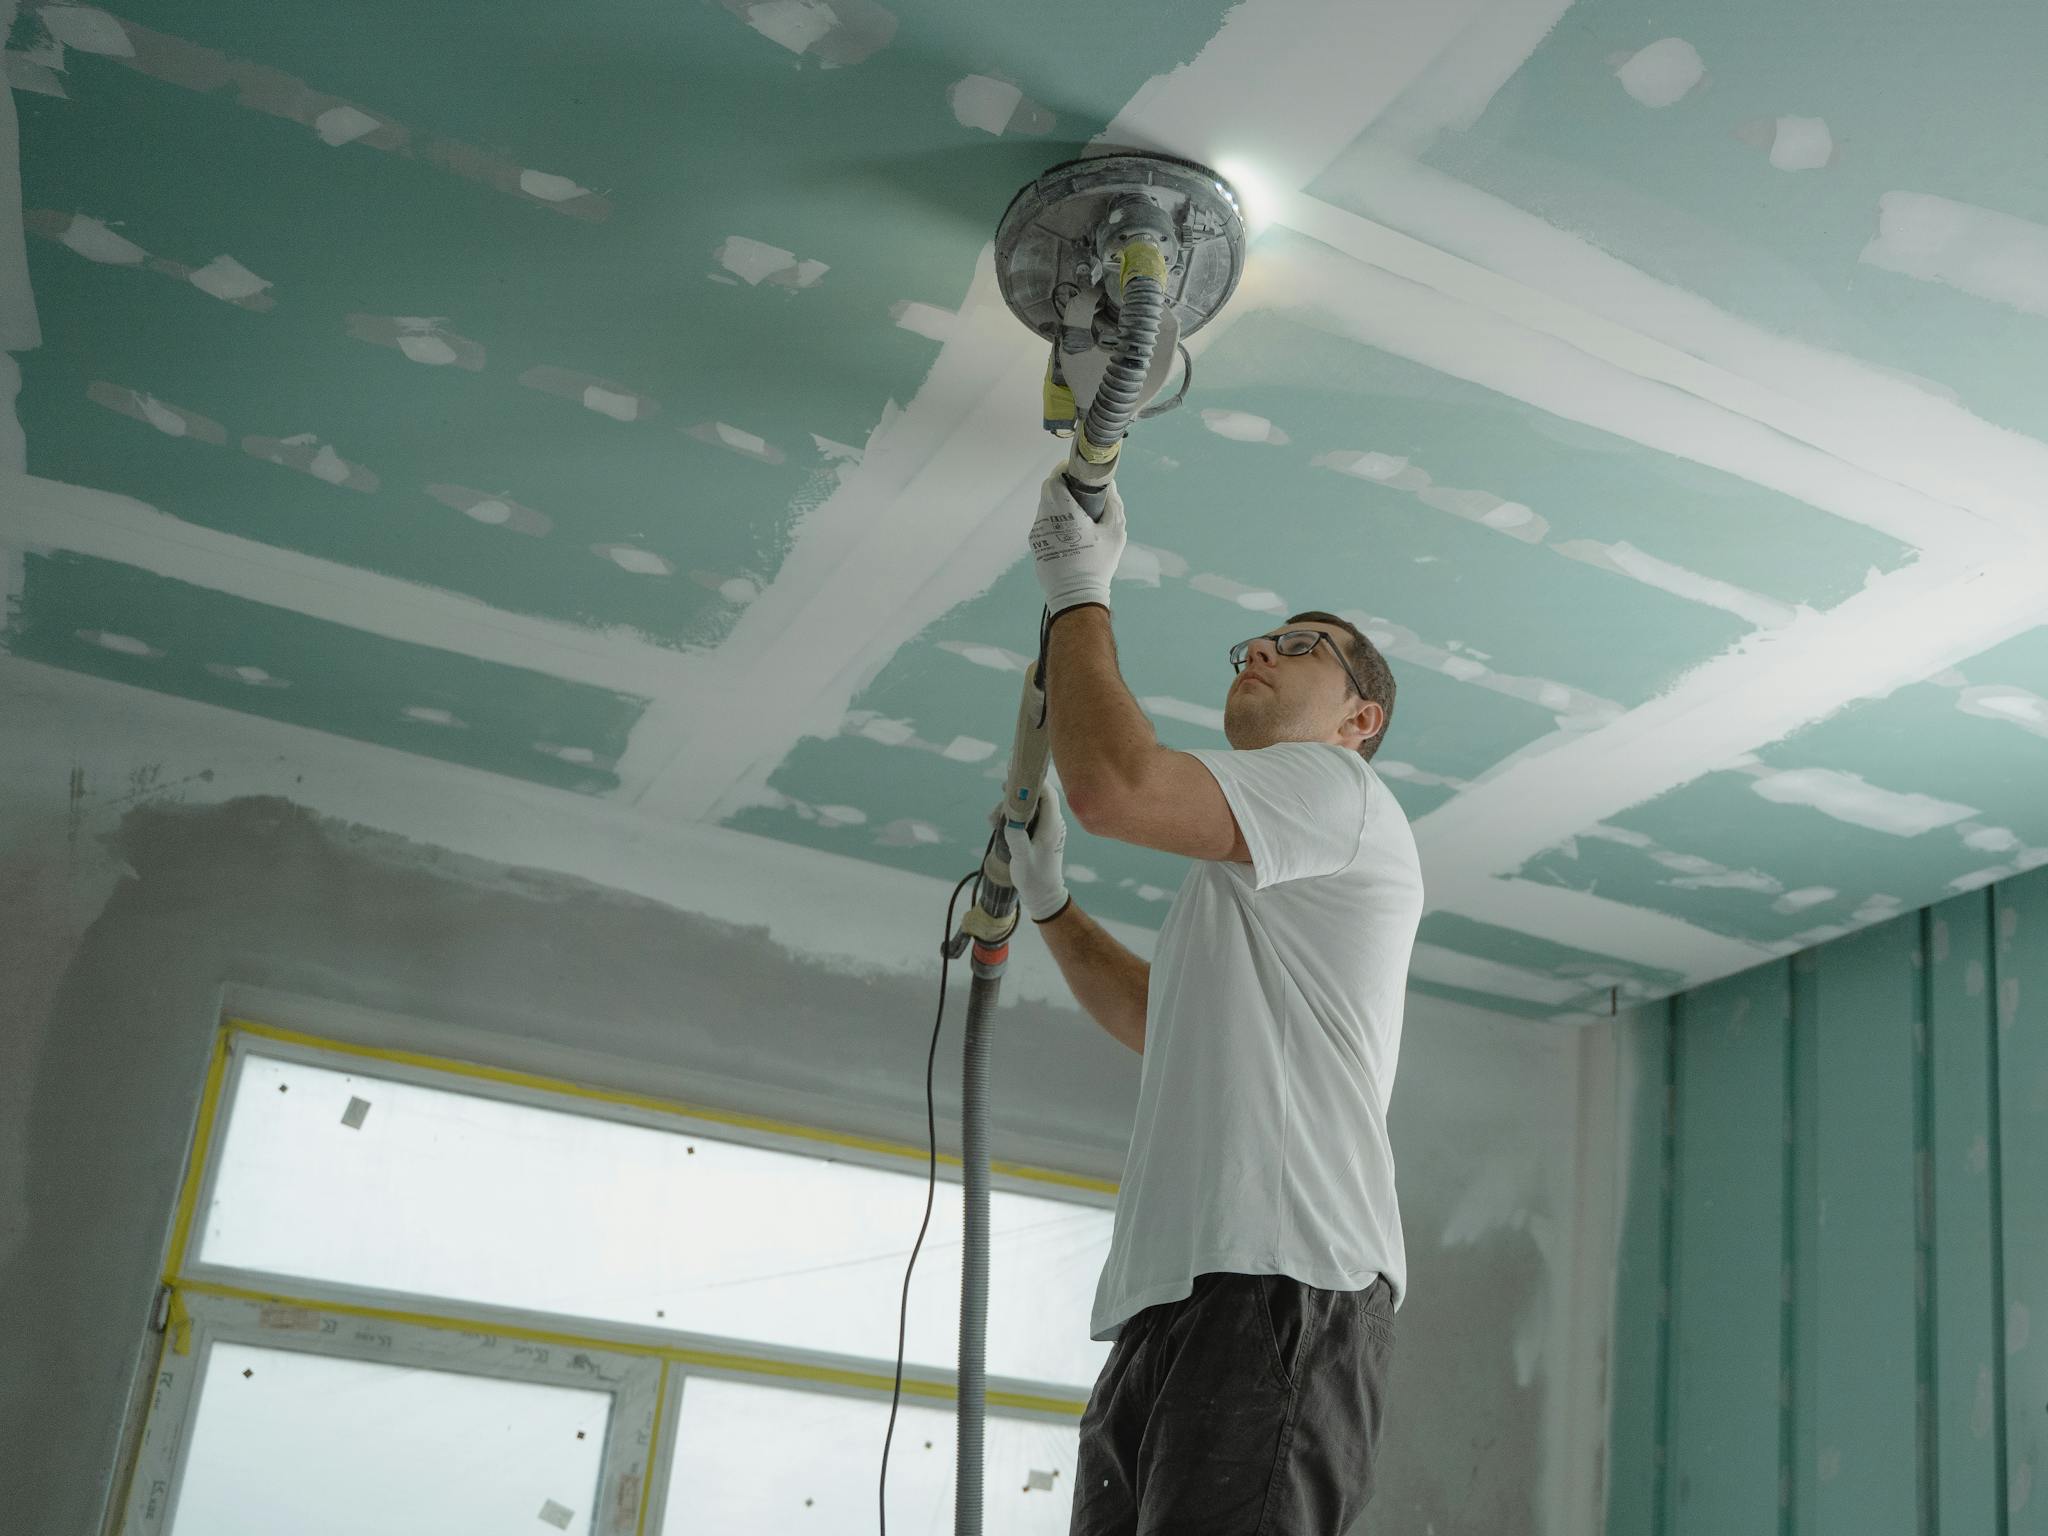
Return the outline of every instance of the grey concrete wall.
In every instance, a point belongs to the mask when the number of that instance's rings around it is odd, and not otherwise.
[[[465,1029],[517,1064],[915,1142],[924,1139],[922,1072],[935,995],[934,974],[850,971],[800,954],[762,931],[557,873],[481,860],[202,777],[203,745],[169,768],[138,738],[128,770],[98,694],[68,739],[46,691],[36,709],[14,713],[46,734],[0,787],[0,1213],[0,1502],[9,1530],[79,1536],[96,1529],[130,1393],[154,1346],[146,1327],[225,983],[254,985]],[[1603,1314],[1585,1290],[1608,1266],[1588,1187],[1585,1115],[1610,1108],[1583,1087],[1592,1038],[1417,1001],[1412,1006],[1393,1123],[1412,1261],[1411,1299],[1400,1315],[1392,1419],[1370,1528],[1454,1533],[1575,1532],[1587,1482],[1578,1430]],[[995,1155],[1116,1176],[1135,1100],[1139,1063],[1074,1010],[1025,998],[1002,1010],[994,1049]],[[942,1144],[955,1145],[957,1013],[938,1074]],[[938,932],[943,912],[919,897],[896,916]],[[286,786],[302,733],[292,733],[271,775]]]

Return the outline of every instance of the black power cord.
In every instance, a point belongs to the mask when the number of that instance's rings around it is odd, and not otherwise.
[[[928,1132],[928,1192],[923,1221],[906,1268],[899,1318],[899,1337],[892,1402],[882,1458],[878,1498],[881,1536],[886,1536],[886,1483],[889,1453],[900,1400],[907,1332],[907,1313],[911,1276],[929,1226],[936,1195],[936,1142],[933,1088],[936,1054],[944,1014],[950,962],[956,955],[954,914],[961,891],[971,882],[977,882],[982,872],[979,865],[954,886],[947,911],[945,933],[941,947],[942,964],[939,1001],[928,1055],[925,1085]]]

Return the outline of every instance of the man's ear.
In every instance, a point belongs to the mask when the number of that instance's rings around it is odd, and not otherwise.
[[[1376,701],[1360,699],[1346,720],[1347,729],[1356,732],[1358,742],[1362,743],[1378,736],[1384,729],[1386,717],[1384,707]]]

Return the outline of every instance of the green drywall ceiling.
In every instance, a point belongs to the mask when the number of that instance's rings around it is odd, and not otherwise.
[[[101,560],[64,554],[27,556],[23,592],[11,608],[4,632],[6,650],[26,658],[559,788],[599,794],[617,787],[612,767],[646,701],[440,650],[361,634],[289,611],[247,602]]]
[[[1632,978],[1660,991],[1672,990],[1683,984],[1682,972],[1633,965],[1606,955],[1466,918],[1447,911],[1426,913],[1418,932],[1419,941],[1468,954],[1488,958],[1525,969],[1567,976],[1618,976]]]
[[[1871,897],[1891,896],[1898,906],[2001,867],[2016,853],[2048,844],[2048,807],[2040,793],[2048,741],[2010,721],[1962,713],[1961,687],[1928,681],[1881,699],[1863,701],[1760,752],[1753,769],[1710,773],[1662,797],[1609,819],[1633,843],[1583,836],[1532,859],[1523,875],[1678,915],[1705,928],[1765,942],[1788,940],[1820,926],[1846,922]],[[1969,812],[1911,835],[1841,820],[1805,804],[1774,803],[1757,790],[1769,772],[1814,770],[1857,777],[1882,791],[1927,795]],[[2048,631],[2036,631],[1967,663],[1964,675],[1988,683],[2023,679],[2038,691],[2048,679]],[[1659,854],[1710,858],[1729,875],[1659,862]],[[1822,888],[1836,895],[1779,909],[1787,893]],[[1729,885],[1726,881],[1751,874],[1768,877],[1770,886]]]
[[[1069,50],[1057,39],[1095,13],[1073,2],[964,27],[950,6],[897,6],[901,40],[851,68],[819,70],[713,4],[435,9],[430,7],[155,4],[121,19],[272,68],[409,126],[414,154],[324,143],[306,125],[239,105],[233,86],[202,93],[149,76],[117,58],[67,51],[63,98],[20,92],[25,208],[98,219],[152,255],[200,268],[224,251],[267,282],[276,307],[255,313],[155,271],[89,260],[49,238],[31,238],[31,278],[47,344],[25,355],[21,412],[32,473],[122,491],[197,523],[576,623],[625,626],[672,645],[716,642],[737,612],[719,583],[772,580],[798,514],[825,494],[818,437],[859,446],[889,400],[914,395],[938,346],[891,321],[898,300],[955,308],[995,218],[1018,184],[1095,133],[1148,77],[1192,55],[1215,29],[1223,4],[1150,7],[1144,50]],[[954,120],[946,90],[985,62],[1064,110],[1048,135],[997,141]],[[482,147],[602,193],[610,215],[584,219],[448,171],[429,153],[435,138]],[[427,366],[350,334],[355,314],[433,318],[484,349],[484,367]],[[378,478],[367,495],[247,455],[242,439],[310,434]],[[626,422],[519,381],[537,365],[586,374],[659,403],[651,418]],[[714,255],[734,235],[830,268],[804,289],[734,280]],[[220,424],[224,445],[172,437],[87,399],[97,380]],[[554,525],[543,539],[476,522],[427,494],[429,485],[457,486],[534,509]],[[649,580],[592,553],[614,543],[646,550],[698,582]],[[686,434],[718,422],[765,441],[780,463]],[[26,7],[16,33],[39,29]]]
[[[193,528],[308,557],[361,629],[267,607],[259,552],[211,595],[159,576],[166,526],[110,510],[72,555],[42,502],[0,568],[23,577],[0,646],[32,659],[647,807],[714,806],[729,827],[949,879],[977,858],[1002,765],[1040,605],[1018,517],[1013,562],[969,597],[950,570],[870,604],[919,614],[893,653],[862,628],[777,652],[766,615],[843,613],[826,550],[851,555],[861,499],[885,523],[979,454],[1013,463],[970,399],[926,386],[946,347],[976,360],[943,378],[991,379],[1000,347],[942,332],[1011,193],[1145,97],[1246,138],[1349,134],[1363,96],[1271,104],[1291,87],[1212,88],[1263,13],[1277,41],[1356,23],[1329,3],[1043,4],[628,0],[595,8],[174,0],[105,13],[24,3],[8,40],[39,346],[19,352],[28,471],[136,499]],[[2047,857],[2048,628],[1963,655],[1742,754],[1710,748],[1728,717],[1773,710],[1774,675],[1702,698],[1702,671],[1804,649],[1843,604],[1951,559],[1943,494],[2030,507],[2024,443],[1937,421],[1892,464],[1763,352],[1698,324],[1709,383],[1609,365],[1645,339],[1544,298],[1571,263],[1496,283],[1478,254],[1519,255],[1517,220],[1543,219],[1675,289],[1633,323],[1678,325],[1689,294],[1734,320],[1909,380],[2017,433],[2048,434],[2048,316],[1859,262],[1887,192],[1921,192],[2048,223],[2048,163],[2024,129],[2048,15],[2004,4],[1877,14],[1834,0],[1671,14],[1621,0],[1576,0],[1539,42],[1505,4],[1457,30],[1422,5],[1398,19],[1444,52],[1307,187],[1341,215],[1263,229],[1227,319],[1205,339],[1186,408],[1135,428],[1121,473],[1134,545],[1114,591],[1122,665],[1170,747],[1220,747],[1227,646],[1310,606],[1359,615],[1388,651],[1401,691],[1379,767],[1428,851],[1430,992],[1539,1020],[1676,989],[1713,953],[1733,963],[1829,934]],[[625,746],[649,702],[528,672],[512,638],[489,664],[378,639],[384,617],[354,570],[473,598],[485,633],[495,613],[551,621],[554,645],[618,657],[657,698],[638,753]],[[1629,722],[1603,757],[1598,732],[1645,707],[1699,751],[1644,787],[1495,861],[1447,827],[1494,826],[1527,782],[1544,812],[1645,752]],[[1764,774],[1804,771],[1969,806],[1954,825],[1903,838],[1759,795]],[[1075,833],[1084,898],[1106,916],[1156,924],[1182,864]],[[1508,206],[1415,201],[1380,173],[1407,131],[1529,46],[1488,104],[1424,138],[1422,168]],[[1675,32],[1700,51],[1707,79],[1663,110],[1628,95],[1616,62]],[[721,689],[735,670],[764,704],[753,776],[709,782],[675,722],[755,741]],[[1776,170],[1755,125],[1824,116],[1836,151],[1823,169]],[[1525,881],[1601,897],[1542,910],[1542,939],[1490,921],[1558,893],[1466,903],[1514,864]],[[1461,956],[1587,987],[1563,1008],[1500,995]],[[1377,321],[1419,273],[1437,275],[1428,347]],[[959,106],[973,79],[1023,97],[998,134]],[[822,58],[802,34],[840,22],[875,29],[863,57]],[[225,256],[264,286],[232,303],[188,279]],[[1399,258],[1391,279],[1297,231],[1311,225]],[[1491,366],[1527,342],[1582,384]],[[1007,486],[959,498],[963,536]],[[161,656],[110,650],[78,632],[127,636]],[[466,730],[406,718],[406,707],[448,711]],[[1431,251],[1388,244],[1407,216]],[[1507,783],[1471,819],[1459,797]],[[314,128],[342,102],[373,116]],[[1655,447],[1563,415],[1641,430]],[[1398,47],[1359,79],[1376,92]]]
[[[2034,436],[2048,435],[2048,372],[2041,369],[2042,322],[1998,304],[1858,261],[1878,229],[1879,198],[1894,191],[1934,194],[2037,223],[2048,222],[2048,160],[2041,155],[2040,71],[2048,52],[2048,8],[1993,0],[1875,10],[1854,0],[1740,0],[1711,7],[1657,8],[1632,0],[1577,0],[1470,130],[1445,132],[1422,157],[1432,167],[1585,238],[1644,271],[1770,330],[1939,382],[1976,414]],[[1650,109],[1623,90],[1616,63],[1673,34],[1697,50],[1706,78],[1671,106]],[[1815,170],[1779,171],[1769,161],[1770,134],[1781,116],[1823,119],[1834,144],[1834,162]],[[1341,163],[1317,188],[1343,204],[1347,179]]]

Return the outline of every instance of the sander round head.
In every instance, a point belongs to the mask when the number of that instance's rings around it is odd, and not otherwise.
[[[1168,258],[1168,299],[1180,336],[1194,333],[1223,307],[1240,278],[1245,254],[1245,222],[1237,197],[1227,181],[1205,165],[1164,155],[1135,152],[1095,155],[1054,166],[1018,192],[1001,219],[995,238],[995,272],[1008,308],[1033,332],[1050,340],[1059,334],[1068,297],[1103,285],[1105,258],[1132,228],[1144,228],[1158,239]]]

